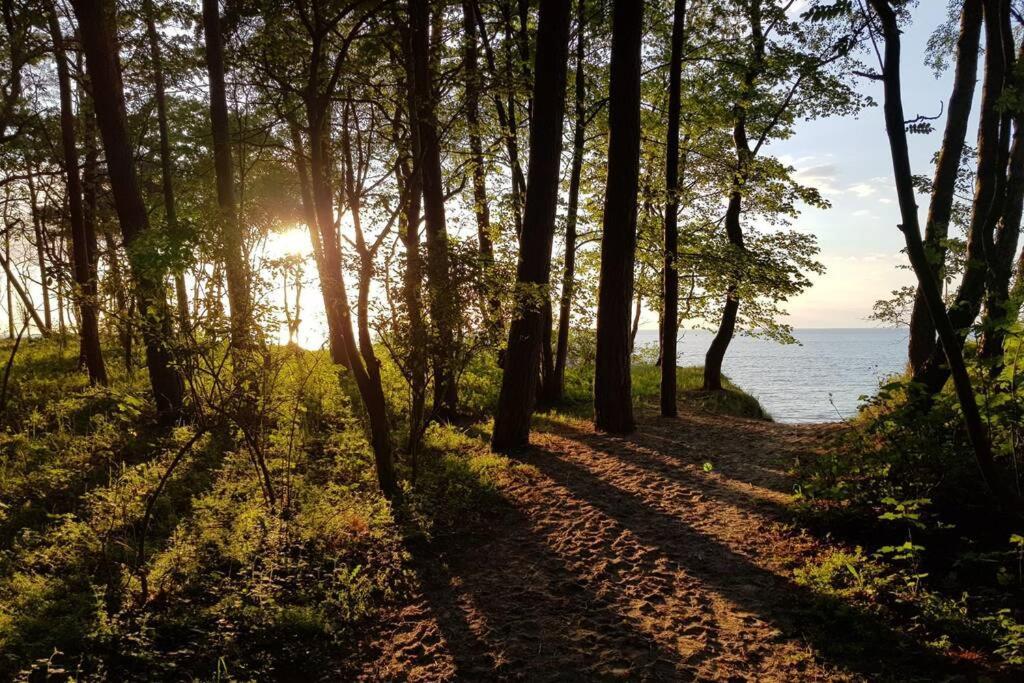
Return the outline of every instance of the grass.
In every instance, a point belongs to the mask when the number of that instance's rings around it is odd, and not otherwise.
[[[755,398],[746,393],[725,377],[722,391],[703,391],[703,368],[699,366],[677,367],[677,398],[680,409],[754,419],[771,420],[770,416]],[[592,413],[592,368],[584,367],[567,370],[565,400],[555,407],[556,411],[576,417],[590,417]],[[633,364],[632,369],[632,391],[635,402],[647,406],[656,406],[659,400],[661,367],[650,364]]]
[[[320,676],[329,671],[344,679],[360,638],[409,587],[407,541],[453,531],[490,509],[505,478],[531,475],[528,467],[488,452],[487,421],[494,412],[501,372],[490,355],[480,354],[461,378],[462,402],[476,423],[467,429],[432,425],[424,438],[415,490],[407,489],[405,513],[400,521],[377,490],[357,392],[321,352],[273,349],[262,404],[265,410],[264,457],[282,505],[270,508],[246,443],[228,422],[199,438],[174,469],[153,509],[139,562],[145,504],[183,446],[195,434],[189,425],[167,432],[156,429],[143,363],[129,374],[115,351],[106,353],[112,386],[91,388],[77,365],[77,343],[70,338],[24,342],[13,367],[5,411],[0,417],[0,679],[73,675],[77,678],[217,678],[257,679]],[[733,386],[714,394],[700,393],[700,368],[679,368],[679,398],[684,407],[758,418],[766,417],[757,402]],[[556,411],[590,417],[591,370],[575,366],[567,375],[567,399]],[[405,388],[394,366],[384,364],[384,380],[398,442],[402,441]],[[658,400],[659,369],[649,365],[634,366],[634,400],[645,405]],[[412,464],[400,455],[397,468],[408,481]],[[0,359],[6,362],[11,344],[0,341]]]

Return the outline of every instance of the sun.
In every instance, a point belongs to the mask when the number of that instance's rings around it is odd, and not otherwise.
[[[274,235],[270,241],[269,249],[277,255],[288,256],[306,254],[310,253],[312,249],[308,230],[306,226],[298,224]]]

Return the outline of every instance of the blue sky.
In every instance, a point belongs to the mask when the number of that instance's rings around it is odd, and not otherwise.
[[[799,180],[816,187],[833,203],[830,210],[805,209],[794,227],[817,236],[827,274],[814,278],[815,286],[789,303],[790,323],[797,327],[870,327],[876,324],[866,319],[875,300],[886,297],[891,290],[913,282],[912,272],[897,267],[905,264],[902,235],[896,227],[900,219],[891,182],[892,172],[881,107],[881,85],[864,79],[859,88],[872,97],[880,106],[864,109],[859,115],[800,123],[793,138],[773,145],[769,151],[797,168]],[[904,106],[908,117],[919,114],[935,116],[948,98],[952,79],[949,71],[937,78],[924,63],[925,49],[929,36],[945,17],[946,3],[939,0],[924,0],[913,11],[913,23],[903,36],[903,64]],[[931,175],[931,159],[939,147],[944,119],[936,120],[933,134],[911,136],[911,151],[914,173]],[[927,205],[927,197],[919,197],[922,218]],[[973,126],[969,134],[969,143],[973,141]]]

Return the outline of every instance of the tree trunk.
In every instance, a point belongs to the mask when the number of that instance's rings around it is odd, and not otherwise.
[[[494,259],[486,181],[486,167],[484,161],[481,134],[479,99],[482,85],[479,71],[476,23],[471,0],[463,0],[463,57],[465,76],[465,95],[466,117],[468,128],[472,170],[474,213],[476,218],[480,258],[485,274],[489,275]],[[493,311],[493,305],[497,300],[492,298],[488,302]]]
[[[203,0],[203,16],[206,47],[205,52],[209,81],[213,147],[218,203],[220,211],[219,221],[222,255],[226,272],[228,297],[231,310],[231,346],[236,349],[248,348],[254,341],[254,334],[247,262],[244,252],[242,229],[238,216],[234,193],[234,177],[232,163],[229,120],[225,93],[223,36],[221,32],[218,0]]]
[[[718,391],[722,389],[722,368],[725,354],[734,335],[739,305],[739,300],[736,295],[736,285],[731,285],[728,289],[719,327],[706,353],[702,388],[706,391]],[[740,216],[742,205],[742,195],[737,185],[731,193],[725,220],[725,224],[730,244],[740,252],[745,248],[740,223]]]
[[[982,477],[989,488],[1018,516],[1021,511],[1021,502],[1018,495],[1005,484],[996,468],[986,427],[979,412],[970,378],[962,354],[956,331],[946,311],[939,288],[921,238],[905,124],[900,77],[900,33],[895,12],[887,0],[868,0],[881,20],[885,41],[884,74],[884,112],[902,221],[900,228],[905,237],[908,256],[924,295],[950,368],[970,439]]]
[[[80,356],[84,359],[91,384],[108,385],[108,379],[101,349],[98,321],[97,280],[91,255],[95,253],[95,234],[88,234],[85,223],[82,190],[69,71],[64,46],[64,41],[55,5],[48,7],[49,29],[53,43],[58,79],[60,107],[60,121],[64,168],[67,185],[71,229],[73,270],[76,287],[75,297],[80,311]],[[91,237],[94,244],[88,244]]]
[[[108,172],[125,245],[129,247],[149,229],[148,217],[136,174],[128,128],[120,70],[118,43],[115,31],[114,3],[109,1],[74,0],[73,5],[79,21],[81,41],[86,55],[88,73],[93,90],[95,110],[106,154]],[[171,337],[170,320],[162,274],[153,272],[152,266],[133,258],[130,263],[135,282],[136,300],[141,320],[148,368],[157,409],[163,423],[173,422],[181,415],[184,389],[182,378],[172,364],[171,354],[167,344]]]
[[[595,426],[601,430],[614,433],[628,433],[634,429],[631,395],[630,318],[634,280],[640,140],[640,93],[643,0],[614,0],[613,7],[608,124],[609,128],[607,183],[604,210],[597,320],[597,340],[594,388]]]
[[[6,305],[8,324],[8,335],[10,339],[15,339],[15,326],[13,302],[12,279],[5,266],[5,283]],[[10,235],[8,230],[4,231],[4,263],[7,264],[10,260]]]
[[[947,238],[956,181],[963,153],[970,112],[974,97],[983,11],[983,0],[965,0],[962,13],[953,86],[949,101],[945,130],[932,185],[932,193],[925,228],[924,245],[936,279],[942,285],[946,253],[945,242]],[[935,349],[935,328],[927,311],[927,305],[919,286],[915,296],[909,327],[908,357],[912,372],[917,372]]]
[[[393,453],[386,402],[381,379],[380,364],[375,355],[369,328],[369,297],[374,268],[374,253],[365,242],[361,222],[361,198],[356,184],[349,132],[349,121],[347,115],[343,120],[341,141],[345,173],[345,194],[354,229],[356,248],[359,258],[359,278],[357,304],[358,346],[352,332],[352,323],[347,298],[344,300],[346,344],[349,363],[367,414],[379,485],[385,496],[391,500],[398,498],[401,493],[394,470]]]
[[[37,198],[32,169],[30,167],[27,180],[30,200],[30,208],[36,244],[38,268],[39,270],[43,309],[43,318],[47,329],[52,330],[49,284],[49,274],[45,257],[45,232],[37,202]]]
[[[1017,114],[1011,152],[1003,213],[998,225],[996,239],[988,258],[989,264],[986,300],[982,327],[983,331],[979,346],[979,357],[988,364],[989,376],[994,379],[1001,374],[1003,367],[1002,359],[1005,340],[1009,326],[1018,319],[1016,313],[1020,307],[1020,299],[1010,297],[1010,282],[1013,271],[1013,261],[1018,246],[1022,214],[1024,210],[1024,129],[1024,117]]]
[[[435,337],[433,354],[434,384],[434,414],[440,420],[451,420],[456,416],[458,399],[456,382],[454,326],[458,325],[458,313],[451,285],[440,144],[435,112],[434,77],[430,63],[429,36],[429,10],[427,0],[409,0],[409,33],[414,70],[414,85],[421,150],[421,171],[427,252],[426,267],[429,289],[430,308]]]
[[[155,22],[155,12],[151,0],[144,0],[143,6],[153,74],[159,138],[162,191],[163,195],[166,230],[171,236],[176,236],[177,230],[176,204],[173,186],[173,160],[171,156],[162,55],[159,36]],[[180,331],[187,335],[191,329],[187,291],[183,272],[176,270],[174,275],[176,307]]]
[[[685,46],[686,0],[675,0],[670,61],[668,126],[666,156],[666,199],[664,223],[662,290],[663,306],[661,318],[660,354],[661,364],[660,402],[661,416],[674,418],[677,414],[676,396],[677,390],[678,301],[679,294],[678,275],[676,262],[678,257],[679,159],[680,134],[682,53]]]
[[[397,180],[403,202],[403,210],[400,219],[400,236],[405,252],[403,291],[409,326],[408,379],[410,387],[410,405],[409,428],[406,451],[412,461],[412,479],[415,484],[417,472],[417,456],[420,438],[425,427],[425,409],[428,359],[427,354],[427,332],[423,314],[423,268],[419,231],[422,190],[422,168],[418,113],[415,94],[415,68],[407,27],[401,25],[398,30],[403,31],[401,48],[404,65],[405,81],[404,86],[408,133],[406,155],[396,167]],[[401,148],[401,143],[396,140],[396,147]]]
[[[748,179],[750,162],[755,154],[750,148],[747,131],[747,100],[763,70],[766,51],[765,37],[762,25],[761,1],[757,0],[749,5],[749,18],[751,26],[752,58],[745,73],[741,96],[733,106],[734,123],[733,134],[736,162],[729,202],[724,222],[728,241],[733,251],[734,258],[741,259],[745,253],[744,237],[740,221],[742,206],[742,190]],[[740,301],[737,292],[743,268],[737,265],[732,284],[728,287],[720,325],[706,354],[704,371],[703,388],[706,392],[722,390],[722,367],[727,349],[734,335]],[[767,130],[761,134],[767,136]]]
[[[344,340],[341,330],[342,322],[339,309],[333,303],[335,299],[327,284],[335,280],[330,276],[317,219],[317,212],[307,159],[298,123],[294,121],[289,121],[293,150],[293,159],[299,180],[303,212],[310,236],[323,298],[328,330],[328,345],[333,363],[345,366],[349,363],[344,348]]]
[[[500,129],[502,130],[512,178],[513,221],[517,237],[522,231],[521,196],[526,184],[525,177],[519,157],[518,130],[513,111],[507,110],[499,92],[495,91],[492,95]],[[473,9],[483,46],[488,68],[492,78],[496,79],[498,75],[496,58],[490,44],[482,14],[479,8],[477,0],[469,0]]]
[[[986,45],[1000,47],[986,50],[984,78],[977,141],[978,161],[975,179],[975,193],[968,236],[964,273],[954,302],[949,308],[947,314],[955,332],[956,345],[961,349],[972,325],[979,314],[984,296],[988,269],[986,250],[991,250],[993,243],[992,234],[1002,209],[1000,190],[1005,180],[1005,165],[1001,163],[1001,115],[999,102],[1002,96],[1007,66],[1007,61],[1003,51],[1001,0],[984,0],[984,21]],[[938,394],[950,376],[950,369],[946,363],[946,354],[942,348],[936,348],[914,375],[914,381],[923,385],[928,395]]]
[[[570,0],[552,0],[541,5],[538,29],[534,92],[534,117],[530,132],[530,158],[523,228],[517,271],[515,304],[505,359],[502,382],[491,445],[494,451],[504,452],[528,445],[530,420],[533,410],[544,325],[550,333],[550,320],[545,321],[545,301],[550,311],[549,279],[551,255],[559,185],[559,166],[561,157],[571,5]]]
[[[543,389],[542,401],[550,407],[561,401],[564,395],[565,371],[567,363],[571,312],[575,280],[575,263],[579,199],[587,123],[585,67],[586,51],[585,37],[586,31],[586,0],[577,0],[576,29],[577,33],[574,93],[574,123],[573,144],[565,234],[564,258],[554,365],[550,380]]]
[[[41,336],[47,337],[51,334],[45,327],[30,299],[27,292],[17,278],[14,268],[10,260],[9,229],[5,234],[5,256],[0,259],[0,263],[7,277],[8,289],[7,296],[8,309],[13,319],[13,303],[11,293],[12,288],[22,303],[26,313],[30,316],[40,331]]]

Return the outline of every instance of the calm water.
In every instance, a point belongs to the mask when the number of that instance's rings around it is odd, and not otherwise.
[[[860,396],[875,392],[880,380],[903,369],[906,362],[907,331],[903,329],[802,329],[794,332],[801,344],[784,346],[771,342],[742,337],[734,339],[725,358],[724,372],[732,381],[757,398],[774,419],[781,422],[820,422],[838,420],[837,410],[844,418],[856,414]],[[701,365],[712,334],[701,331],[686,331],[680,334],[679,365]],[[637,345],[657,344],[657,331],[639,331]]]

